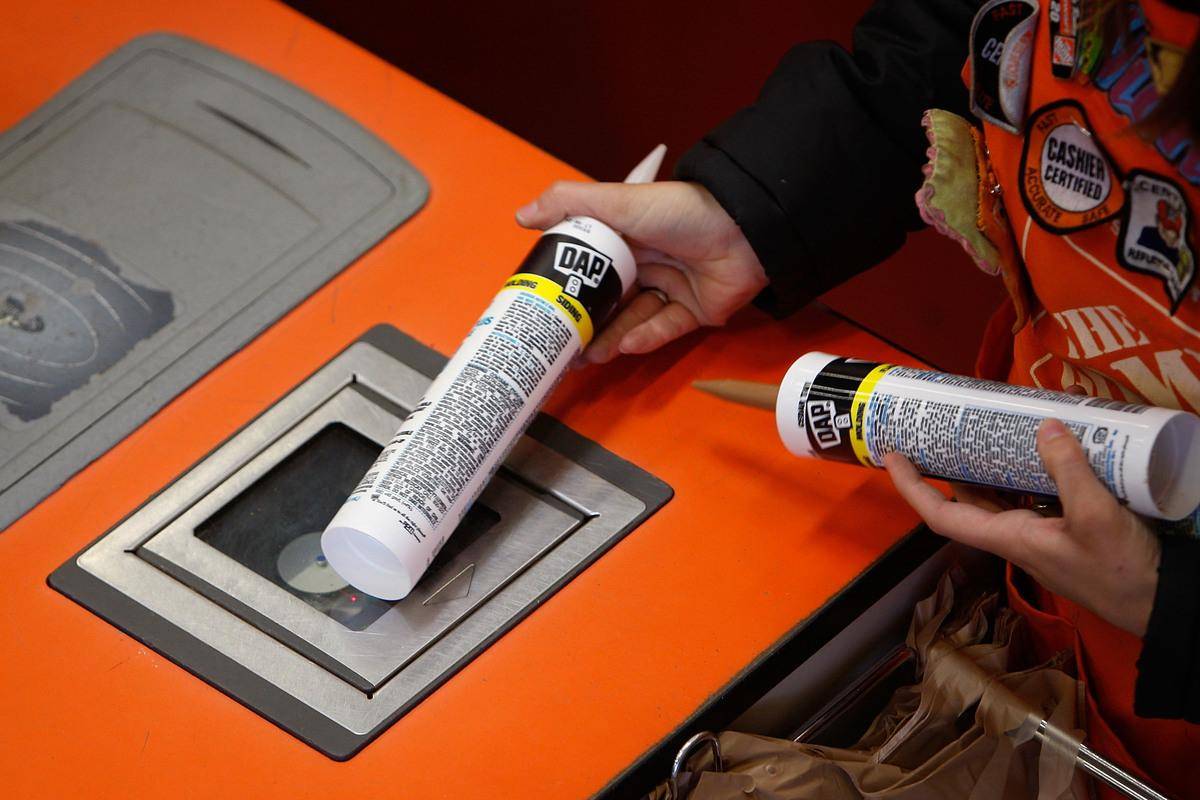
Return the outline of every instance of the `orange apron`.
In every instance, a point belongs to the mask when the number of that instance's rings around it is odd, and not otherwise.
[[[1196,212],[1200,210],[1200,143],[1174,133],[1147,143],[1130,130],[1130,124],[1144,118],[1159,98],[1164,68],[1168,75],[1197,35],[1200,18],[1151,0],[1143,0],[1141,8],[1134,6],[1130,37],[1101,62],[1089,82],[1051,74],[1051,27],[1045,2],[1032,42],[1027,114],[1019,134],[985,122],[983,139],[1018,257],[1009,260],[1005,276],[1012,297],[992,320],[977,365],[982,376],[1059,390],[1076,384],[1092,395],[1200,411],[1200,281],[1196,281]],[[1010,568],[1010,602],[1029,620],[1035,649],[1042,659],[1071,647],[1088,690],[1089,744],[1113,760],[1142,773],[1177,797],[1200,797],[1200,727],[1177,720],[1141,719],[1132,713],[1139,640],[1064,599],[1053,595]]]

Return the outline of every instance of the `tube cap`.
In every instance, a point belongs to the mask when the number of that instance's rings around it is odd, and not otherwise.
[[[358,527],[338,525],[336,519],[321,535],[321,548],[331,567],[348,583],[366,594],[385,600],[401,600],[410,593],[420,574],[415,575],[408,562],[385,541]]]
[[[1159,513],[1154,515],[1170,520],[1178,520],[1193,514],[1200,505],[1200,417],[1186,412],[1178,412],[1169,419],[1158,432],[1152,445],[1147,472],[1148,500]],[[1151,513],[1148,508],[1142,513]]]
[[[804,424],[803,404],[807,398],[809,388],[821,370],[838,357],[826,353],[813,351],[804,355],[795,361],[786,374],[780,386],[776,406],[776,422],[780,438],[789,451],[798,456],[816,456],[809,439]]]

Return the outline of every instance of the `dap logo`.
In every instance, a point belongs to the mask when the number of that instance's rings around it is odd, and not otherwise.
[[[809,429],[812,437],[822,450],[837,446],[841,443],[841,435],[837,425],[835,402],[828,400],[807,402],[805,411]]]
[[[576,277],[589,287],[597,288],[612,262],[610,258],[595,250],[579,244],[559,241],[555,254],[554,269],[570,276]]]

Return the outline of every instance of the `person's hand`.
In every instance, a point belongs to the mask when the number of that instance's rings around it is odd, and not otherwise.
[[[1038,450],[1059,491],[1064,516],[1049,518],[1027,509],[1007,509],[979,487],[955,486],[958,502],[952,502],[921,478],[914,466],[899,453],[890,453],[883,461],[897,489],[933,530],[953,540],[996,554],[1020,566],[1046,588],[1076,602],[1114,624],[1140,637],[1144,634],[1154,600],[1161,549],[1159,540],[1142,519],[1119,504],[1091,469],[1080,444],[1061,421],[1047,419],[1038,431]]]
[[[696,184],[668,181],[645,184],[558,182],[515,214],[519,225],[545,230],[568,216],[592,216],[625,235],[638,263],[638,283],[648,290],[636,295],[591,344],[584,356],[595,364],[609,361],[619,353],[636,354],[649,352],[703,325],[718,327],[768,285],[767,275],[739,227],[705,188]]]

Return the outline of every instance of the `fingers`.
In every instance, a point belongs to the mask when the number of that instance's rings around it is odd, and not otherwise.
[[[700,324],[693,313],[681,303],[672,301],[647,320],[631,330],[621,339],[618,346],[621,353],[628,354],[642,354],[650,352],[698,328]]]
[[[593,183],[560,181],[553,184],[539,197],[516,212],[516,220],[522,227],[544,229],[556,224],[568,216],[588,216],[596,218],[619,231],[631,234],[643,212],[645,203],[639,202],[639,198],[646,198],[645,190],[653,185],[629,185],[617,183]]]
[[[677,258],[660,250],[636,245],[631,242],[630,247],[636,263],[640,265],[653,264],[660,264],[670,266],[680,270],[688,269],[686,264]]]
[[[986,510],[972,505],[953,503],[934,487],[923,479],[911,462],[898,453],[891,453],[884,457],[884,465],[898,491],[932,528],[945,535],[951,535],[942,529],[955,529],[965,524],[982,522],[991,516]]]
[[[891,453],[884,457],[884,464],[897,490],[935,532],[954,540],[996,554],[1011,560],[1017,555],[1021,542],[1017,531],[1039,517],[1031,512],[1016,510],[998,513],[967,503],[952,502],[922,478],[914,466],[899,453]]]
[[[1117,504],[1115,499],[1095,475],[1078,440],[1060,420],[1046,419],[1039,428],[1037,440],[1039,453],[1051,478],[1057,487],[1064,510],[1064,517],[1068,518],[1110,513]]]
[[[584,356],[589,362],[599,364],[606,363],[616,357],[620,351],[619,345],[625,335],[664,309],[666,304],[662,298],[655,293],[643,292],[636,295],[602,331],[585,351]]]
[[[657,289],[667,295],[669,302],[624,333],[618,343],[619,352],[627,354],[642,354],[650,352],[710,322],[703,313],[689,278],[685,273],[673,267],[652,263],[639,266],[639,282],[646,287]]]
[[[975,485],[960,483],[953,483],[952,487],[956,500],[961,503],[967,503],[992,512],[998,512],[1011,509],[1013,506],[1005,501],[996,491]]]
[[[690,277],[690,273],[667,265],[656,263],[639,264],[638,273],[638,283],[645,287],[657,289],[665,293],[670,300],[686,307],[700,324],[716,324],[724,321],[711,319],[707,316],[701,306]]]

